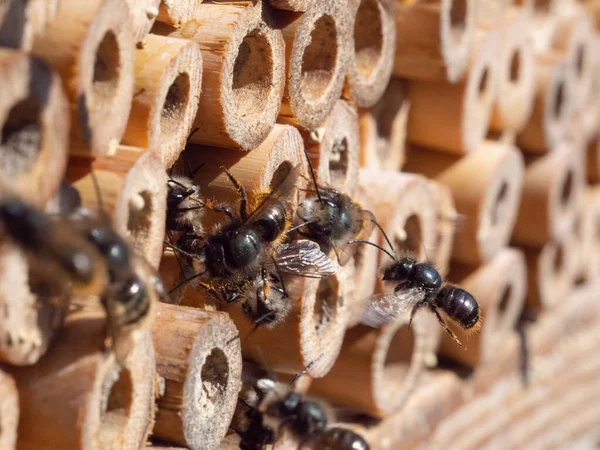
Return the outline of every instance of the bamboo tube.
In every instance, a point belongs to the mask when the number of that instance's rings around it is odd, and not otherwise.
[[[590,183],[595,183],[600,182],[600,140],[597,135],[587,146],[586,152],[586,165],[585,163],[587,182]]]
[[[505,18],[514,0],[480,0],[478,3],[476,13],[476,18],[477,26],[485,28],[499,26]]]
[[[427,180],[422,176],[411,174],[392,172],[384,172],[368,169],[361,169],[359,173],[359,184],[370,188],[364,191],[364,195],[377,219],[390,239],[395,249],[400,255],[409,254],[421,261],[430,259],[429,251],[433,248],[436,240],[436,220],[435,203]],[[379,266],[391,262],[386,254],[379,254]],[[385,245],[382,240],[380,244]]]
[[[396,52],[393,72],[395,76],[417,80],[457,82],[466,71],[474,39],[476,16],[476,2],[471,0],[436,0],[431,2],[414,2],[399,7],[395,15],[397,34]]]
[[[581,232],[579,246],[579,261],[582,274],[588,281],[600,279],[600,188],[596,186],[586,188],[582,200],[580,215],[580,220]]]
[[[356,110],[345,101],[339,100],[324,123],[322,128],[315,132],[304,132],[303,135],[305,147],[314,165],[319,183],[331,186],[349,195],[353,195],[356,190],[356,179],[358,174],[359,164],[360,142],[358,116]]]
[[[49,21],[53,20],[59,5],[59,0],[33,0],[24,2],[19,0],[6,0],[0,6],[0,47],[17,48],[26,51],[30,51],[34,38],[42,32]]]
[[[49,287],[36,277],[35,266],[28,263],[24,254],[9,242],[3,242],[0,246],[0,309],[4,312],[0,316],[0,361],[15,365],[28,365],[36,363],[45,353],[55,338],[58,330],[61,325],[68,306],[68,298],[55,297],[49,291]]]
[[[556,28],[552,45],[557,51],[565,56],[569,74],[572,79],[573,88],[572,93],[574,108],[576,109],[581,106],[590,94],[592,85],[592,80],[597,76],[595,69],[596,67],[597,51],[595,47],[595,31],[591,17],[582,14],[573,17],[565,18],[559,21]]]
[[[574,113],[572,120],[572,126],[569,138],[582,139],[587,145],[593,141],[600,131],[600,77],[595,76],[591,78],[589,94],[583,98],[579,107]],[[593,53],[590,57],[594,57],[593,68],[592,70],[595,74],[600,68],[600,39],[596,38],[594,42]]]
[[[112,218],[115,230],[128,238],[133,246],[154,268],[158,267],[162,253],[165,229],[167,182],[167,177],[162,164],[158,156],[135,147],[120,146],[113,157],[99,157],[92,161],[86,158],[72,158],[67,173],[67,178],[81,194],[83,206],[94,209],[102,209]],[[91,170],[98,181],[99,194],[94,185],[94,179]],[[98,202],[100,195],[102,200],[102,206]]]
[[[555,151],[543,157],[534,159],[526,166],[520,207],[517,216],[512,238],[515,242],[532,247],[541,247],[548,241],[565,233],[572,227],[584,186],[582,153],[567,143]]]
[[[556,240],[546,243],[540,250],[525,249],[528,268],[528,282],[527,305],[535,309],[550,308],[562,301],[571,289],[577,275],[578,263],[577,245],[573,233],[568,233]]]
[[[192,449],[215,449],[226,433],[237,403],[237,396],[241,386],[241,357],[239,340],[235,339],[238,331],[224,313],[210,313],[191,308],[161,304],[155,321],[152,327],[152,335],[157,356],[157,370],[165,385],[164,393],[158,401],[158,409],[154,430],[154,435],[180,445],[188,446]]]
[[[123,144],[148,148],[158,153],[165,167],[170,167],[176,160],[184,147],[197,111],[202,79],[202,59],[200,48],[196,43],[179,39],[166,38],[158,35],[149,35],[146,39],[146,45],[141,49],[136,50],[135,71],[135,94],[132,103],[131,111],[123,139]]]
[[[506,22],[501,31],[502,35],[498,81],[498,91],[490,123],[490,128],[495,131],[511,130],[510,132],[517,133],[523,129],[532,113],[535,99],[536,67],[536,61],[534,53],[533,44],[527,31],[528,17],[522,10],[512,7],[504,18]]]
[[[508,243],[514,226],[523,184],[523,158],[515,147],[486,140],[478,150],[461,158],[443,153],[414,148],[409,148],[405,170],[422,174],[448,186],[456,203],[456,211],[465,218],[456,232],[452,252],[452,259],[472,265],[490,260],[498,251]]]
[[[62,0],[55,19],[46,27],[44,34],[35,40],[32,53],[45,59],[51,67],[59,73],[71,105],[71,151],[98,155],[111,154],[122,137],[129,113],[133,91],[134,49],[130,12],[125,0],[88,0],[81,6],[79,0]]]
[[[342,350],[333,367],[325,378],[313,380],[310,391],[338,405],[350,406],[362,412],[378,417],[382,417],[403,407],[412,392],[425,365],[425,356],[431,351],[426,347],[428,328],[423,321],[424,312],[419,312],[409,329],[408,324],[409,314],[402,315],[393,323],[376,329],[360,325],[349,330],[346,334]]]
[[[194,10],[193,18],[177,31],[158,23],[152,32],[165,36],[189,39],[199,44],[202,52],[203,68],[203,90],[194,124],[199,130],[189,138],[194,143],[247,150],[257,147],[269,134],[277,117],[283,92],[285,71],[284,60],[284,42],[280,30],[275,27],[270,11],[262,2],[251,3],[247,1],[236,4],[209,3],[201,5]]]
[[[68,104],[59,80],[42,60],[14,50],[0,49],[0,131],[0,181],[9,186],[23,199],[40,206],[50,199],[58,189],[63,176],[67,161],[69,123]]]
[[[393,67],[396,41],[396,31],[394,17],[395,4],[388,0],[351,0],[349,4],[350,26],[353,31],[351,39],[345,92],[348,97],[356,102],[359,107],[365,108],[373,106],[382,96],[390,79]]]
[[[146,37],[149,33],[159,13],[159,6],[162,0],[126,0],[130,9],[132,17],[134,34],[134,42],[136,42],[139,48],[146,45]]]
[[[254,324],[247,319],[238,306],[228,307],[227,311],[239,330],[241,339],[243,356],[259,363],[263,363],[260,348],[268,357],[269,363],[276,372],[296,374],[305,369],[309,364],[313,363],[308,372],[312,378],[322,377],[331,369],[340,351],[354,298],[355,281],[353,276],[354,270],[353,264],[347,264],[335,275],[321,280],[301,278],[286,279],[286,286],[292,307],[284,322],[271,329],[260,327],[254,331]]]
[[[460,217],[455,207],[455,204],[451,189],[445,184],[430,180],[429,184],[435,202],[436,220],[436,230],[437,238],[433,248],[432,262],[442,277],[447,275],[453,248],[454,237],[458,220]]]
[[[524,151],[530,153],[545,153],[557,147],[564,139],[567,133],[574,102],[573,97],[573,85],[569,75],[567,62],[553,54],[537,54],[536,67],[536,90],[533,110],[526,125],[517,136],[516,144]]]
[[[440,346],[441,353],[469,367],[476,367],[494,364],[499,351],[506,342],[508,336],[513,333],[524,303],[527,290],[527,271],[525,257],[521,251],[514,249],[502,249],[489,261],[483,265],[478,267],[454,265],[449,276],[453,280],[461,280],[458,284],[476,298],[484,318],[482,330],[471,336],[467,336],[465,331],[454,326],[455,331],[467,349],[459,348],[454,341],[443,335]]]
[[[405,145],[410,104],[406,96],[406,87],[404,81],[392,78],[380,100],[371,109],[362,109],[359,114],[360,136],[360,166],[383,170],[400,170],[404,162]]]
[[[304,129],[313,130],[321,126],[334,107],[341,94],[350,56],[351,26],[347,3],[342,0],[333,0],[325,2],[314,1],[303,14],[291,13],[281,17],[281,26],[286,48],[286,83],[278,120]]]
[[[17,429],[19,418],[19,411],[18,392],[13,378],[0,370],[0,422],[2,426],[0,429],[0,449],[5,450],[10,450],[15,448],[17,437]]]
[[[444,81],[437,82],[415,81],[408,82],[408,96],[411,106],[409,115],[407,139],[411,143],[448,152],[462,154],[473,151],[478,148],[487,133],[493,104],[495,98],[499,60],[496,56],[500,46],[500,32],[491,31],[478,41],[478,46],[474,52],[467,76],[455,84]],[[436,123],[436,133],[431,132],[431,123]],[[447,113],[453,111],[452,115]]]
[[[204,0],[161,0],[160,3],[158,16],[156,20],[174,27],[179,28],[186,23],[192,20],[194,13],[203,1]]]
[[[154,413],[154,382],[155,358],[148,330],[142,330],[137,334],[134,347],[122,367],[117,364],[113,354],[101,351],[105,335],[104,312],[99,309],[85,308],[68,316],[62,333],[55,346],[34,366],[26,368],[11,368],[7,371],[14,376],[19,391],[20,415],[17,449],[35,448],[40,450],[61,448],[78,449],[96,448],[103,449],[138,449],[146,440]]]
[[[294,11],[299,11],[303,12],[308,10],[312,4],[316,2],[316,0],[267,0],[270,5],[274,8],[287,10]]]

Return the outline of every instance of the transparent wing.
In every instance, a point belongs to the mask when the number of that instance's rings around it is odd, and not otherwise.
[[[337,273],[339,269],[337,262],[333,261],[324,253],[320,249],[318,244],[309,240],[298,240],[278,247],[274,255],[273,268],[282,272],[288,273],[310,278],[322,278],[331,276]],[[266,266],[270,265],[267,262]]]
[[[401,315],[410,311],[415,304],[424,298],[424,292],[416,289],[408,289],[410,290],[388,293],[376,294],[369,299],[367,306],[361,318],[361,323],[368,326],[377,327],[393,322]]]
[[[259,219],[264,211],[269,209],[275,202],[288,202],[292,199],[296,187],[296,183],[300,173],[301,166],[299,165],[293,167],[285,179],[276,187],[260,199],[258,204],[254,210],[251,213],[245,223],[248,225]]]

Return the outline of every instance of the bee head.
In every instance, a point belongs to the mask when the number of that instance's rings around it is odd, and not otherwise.
[[[402,282],[407,280],[410,278],[413,268],[417,263],[415,259],[406,257],[400,259],[395,262],[384,271],[383,280],[386,281],[391,281]]]
[[[128,246],[121,236],[109,228],[104,226],[96,226],[90,229],[87,238],[98,250],[105,259],[108,266],[111,277],[115,278],[119,272],[130,271],[130,262]]]

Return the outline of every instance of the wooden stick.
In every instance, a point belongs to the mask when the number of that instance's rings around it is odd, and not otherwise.
[[[365,108],[373,106],[383,95],[390,78],[393,67],[396,42],[396,32],[394,16],[395,5],[390,0],[351,0],[349,4],[350,26],[353,31],[351,37],[345,94],[356,102],[359,107]]]
[[[93,209],[103,209],[112,218],[116,231],[129,238],[133,246],[153,267],[157,268],[162,254],[165,229],[167,182],[167,177],[162,164],[158,156],[135,147],[119,146],[114,157],[99,157],[92,161],[82,157],[71,158],[71,163],[67,171],[67,178],[81,194],[83,205]],[[100,193],[96,191],[92,170],[98,182]],[[98,202],[101,195],[102,206]]]
[[[34,266],[28,263],[24,254],[10,242],[3,242],[0,246],[0,307],[4,312],[0,317],[0,361],[16,365],[28,365],[36,363],[46,352],[56,336],[58,330],[62,324],[68,305],[68,299],[53,295],[48,292],[48,287],[38,281]]]
[[[353,195],[356,190],[356,179],[358,174],[359,164],[360,142],[358,116],[356,110],[343,100],[339,100],[320,130],[303,133],[305,147],[314,165],[319,183],[331,186],[349,195]]]
[[[347,3],[341,0],[332,0],[326,2],[316,1],[302,14],[292,13],[282,16],[281,25],[286,47],[286,84],[280,111],[279,121],[310,130],[320,127],[334,107],[342,90],[350,53],[351,31],[350,17]]]
[[[527,290],[527,268],[524,254],[520,251],[515,249],[502,249],[490,261],[478,267],[455,265],[451,268],[450,279],[459,281],[459,285],[473,295],[477,300],[483,316],[483,327],[478,333],[468,336],[461,328],[453,327],[456,333],[465,345],[466,349],[459,348],[454,341],[444,334],[439,348],[441,353],[469,367],[473,367],[481,365],[493,365],[500,349],[506,342],[508,336],[513,333],[524,303]]]
[[[202,58],[199,45],[193,42],[154,35],[148,35],[144,48],[136,50],[135,69],[135,91],[128,123],[123,138],[124,144],[152,149],[159,154],[165,167],[170,167],[178,157],[185,145],[197,112],[202,80]]]
[[[407,98],[405,82],[399,79],[392,78],[380,100],[371,109],[362,109],[359,114],[360,134],[360,166],[383,170],[400,170],[404,162],[408,115],[410,108],[410,104]]]
[[[527,30],[529,22],[526,14],[520,9],[512,7],[507,12],[504,18],[505,23],[502,28],[501,59],[499,66],[497,97],[490,123],[490,128],[498,132],[506,130],[516,133],[522,130],[532,113],[535,99],[536,67],[536,59],[534,53],[533,43]]]
[[[41,33],[50,21],[55,17],[59,4],[59,0],[34,0],[25,2],[17,0],[6,0],[0,6],[0,47],[17,48],[28,52],[32,46],[34,38]]]
[[[85,308],[68,316],[62,333],[55,346],[34,366],[26,368],[11,368],[6,370],[14,376],[19,391],[20,413],[17,448],[54,449],[58,448],[81,449],[93,448],[110,449],[138,449],[146,441],[154,412],[154,382],[155,358],[148,329],[137,334],[135,345],[122,368],[118,366],[112,353],[105,353],[102,349],[105,333],[105,323],[104,312],[99,308]]]
[[[569,124],[569,119],[573,110],[573,86],[569,75],[567,61],[554,54],[536,54],[536,91],[533,109],[532,113],[526,125],[517,136],[517,145],[524,151],[530,153],[545,153],[557,147],[565,138]]]
[[[62,0],[54,21],[47,26],[43,35],[37,38],[31,51],[46,60],[60,75],[71,106],[71,151],[99,155],[112,153],[122,137],[129,113],[133,87],[134,40],[131,29],[131,17],[125,0],[90,0],[81,5],[78,0]]]
[[[496,56],[500,46],[500,32],[490,32],[477,41],[478,46],[472,57],[472,62],[466,77],[454,84],[444,80],[435,82],[427,81],[412,81],[408,83],[408,96],[411,106],[408,123],[408,141],[414,144],[453,153],[463,154],[473,151],[478,148],[487,133],[493,104],[496,93],[496,84],[499,60]],[[436,123],[436,133],[431,132],[431,123]],[[447,113],[453,111],[452,115]]]
[[[528,268],[528,282],[527,305],[535,309],[550,308],[562,301],[571,289],[577,275],[578,261],[577,244],[573,233],[568,233],[556,240],[546,243],[540,250],[525,249]]]
[[[274,8],[287,10],[294,11],[298,11],[303,12],[308,10],[316,0],[267,0],[270,5]]]
[[[469,0],[437,0],[430,2],[414,2],[399,7],[396,13],[397,42],[394,66],[394,75],[400,77],[416,80],[441,81],[457,82],[466,70],[474,39],[476,15],[475,11],[476,2]]]
[[[572,227],[580,199],[584,188],[583,159],[582,152],[572,145],[566,144],[553,152],[540,158],[535,158],[527,164],[525,172],[522,198],[513,233],[513,241],[532,247],[541,247],[548,241],[565,233]]]
[[[0,418],[2,426],[0,430],[0,449],[5,450],[11,450],[15,448],[17,437],[17,428],[19,420],[19,408],[18,393],[15,382],[11,376],[4,372],[0,371]]]
[[[403,407],[416,385],[419,376],[425,365],[425,357],[431,350],[426,347],[428,328],[422,320],[427,313],[419,312],[409,329],[408,326],[409,313],[402,315],[393,323],[376,329],[360,325],[347,331],[341,353],[327,376],[321,379],[313,380],[311,391],[322,397],[327,399],[338,405],[350,406],[362,412],[378,417],[382,417]]]
[[[149,33],[159,13],[159,6],[162,0],[126,0],[130,9],[133,21],[134,39],[139,48],[146,45],[146,37]]]
[[[191,308],[161,304],[152,329],[152,335],[157,355],[157,371],[165,385],[164,393],[159,400],[154,435],[177,444],[188,446],[192,449],[216,448],[226,433],[237,403],[237,396],[241,386],[241,357],[239,340],[235,339],[238,331],[224,313],[210,313]]]
[[[199,44],[202,52],[203,68],[203,90],[194,124],[199,129],[191,138],[191,142],[207,145],[248,150],[255,148],[266,138],[276,120],[283,92],[285,72],[284,57],[284,43],[281,32],[275,25],[268,8],[261,2],[237,2],[238,4],[207,3],[197,7],[191,20],[178,30],[159,24],[152,30],[159,35],[189,39]]]
[[[452,258],[458,261],[473,265],[490,260],[497,252],[509,242],[517,214],[523,183],[523,158],[515,147],[491,141],[485,141],[477,151],[460,158],[453,155],[411,147],[408,151],[405,170],[420,173],[448,186],[456,203],[456,211],[465,218],[456,231],[452,253]]]
[[[0,97],[0,128],[2,132],[0,143],[0,179],[3,184],[7,185],[24,200],[41,206],[54,195],[61,183],[67,161],[69,122],[68,104],[59,79],[42,60],[14,50],[0,49],[0,89],[3,93]]]
[[[359,184],[371,187],[363,192],[374,214],[393,244],[395,251],[401,255],[406,253],[410,254],[420,260],[430,260],[429,251],[434,248],[436,237],[436,214],[433,193],[424,177],[418,175],[393,172],[384,172],[368,169],[361,169],[359,173]],[[387,255],[380,253],[379,265],[391,263]],[[387,245],[382,240],[378,244]]]

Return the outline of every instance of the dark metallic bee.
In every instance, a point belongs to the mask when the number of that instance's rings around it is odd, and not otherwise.
[[[201,221],[206,205],[200,195],[200,189],[190,178],[182,176],[170,176],[167,182],[167,216],[166,230],[169,232],[186,232],[190,231],[199,236],[203,234]]]
[[[465,330],[477,330],[480,325],[480,310],[477,302],[473,296],[463,289],[447,284],[443,286],[443,281],[437,270],[432,265],[425,263],[420,263],[415,259],[408,257],[397,258],[394,253],[393,246],[380,226],[376,223],[392,251],[390,252],[375,244],[363,241],[355,241],[369,244],[375,246],[387,254],[394,261],[384,269],[382,280],[397,283],[393,292],[374,295],[369,301],[361,320],[363,324],[375,327],[391,322],[401,314],[410,311],[410,324],[417,310],[422,307],[427,307],[434,313],[442,326],[457,343],[463,345],[453,331],[449,328],[440,311],[452,321]]]
[[[4,231],[27,255],[36,267],[42,266],[48,280],[55,280],[78,295],[99,295],[107,315],[107,336],[106,347],[114,349],[118,359],[122,362],[129,350],[131,332],[140,327],[151,316],[150,312],[155,294],[154,290],[148,287],[145,280],[151,280],[158,292],[162,294],[162,286],[158,277],[149,270],[139,257],[132,255],[128,245],[105,220],[82,209],[67,217],[52,217],[27,205],[20,200],[12,198],[0,201],[0,222]]]
[[[175,248],[192,261],[197,269],[195,274],[182,282],[175,289],[189,281],[205,289],[216,298],[227,303],[239,300],[244,300],[244,311],[256,323],[277,323],[289,308],[282,273],[318,278],[330,276],[336,273],[337,267],[320,249],[314,242],[303,240],[284,243],[290,230],[289,207],[301,166],[296,166],[278,187],[263,195],[259,195],[249,207],[244,187],[225,169],[224,170],[240,195],[240,207],[237,213],[225,207],[220,210],[229,216],[226,223],[217,227],[214,232],[203,236],[185,235],[177,241]]]
[[[308,445],[311,449],[340,450],[369,450],[369,445],[361,436],[351,430],[339,427],[328,428],[331,418],[331,414],[327,407],[320,402],[304,398],[304,396],[292,390],[292,385],[302,376],[306,373],[315,360],[304,371],[297,375],[290,385],[274,381],[269,378],[263,378],[256,380],[253,387],[254,391],[250,396],[250,400],[242,400],[246,407],[246,422],[244,430],[235,430],[241,438],[240,449],[245,450],[262,450],[276,442],[283,430],[287,430],[300,444],[299,448]]]
[[[347,245],[349,241],[356,239],[364,239],[369,236],[373,228],[374,217],[371,212],[363,209],[348,196],[335,189],[318,185],[310,159],[306,154],[315,190],[316,196],[309,196],[297,207],[297,215],[301,222],[300,234],[319,243],[326,252],[333,250],[336,254],[338,260],[342,265],[346,264],[352,255],[352,248]]]

